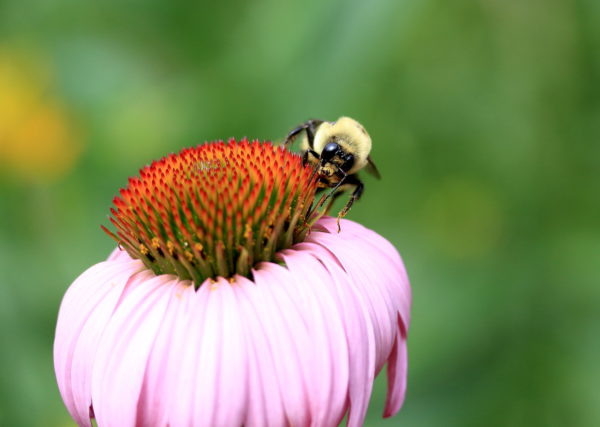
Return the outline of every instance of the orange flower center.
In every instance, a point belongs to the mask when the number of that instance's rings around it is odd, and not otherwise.
[[[143,168],[138,177],[130,178],[128,186],[120,191],[120,197],[115,197],[110,220],[116,228],[116,233],[102,227],[131,257],[139,259],[157,274],[175,274],[183,279],[192,279],[197,287],[207,279],[218,276],[231,277],[235,274],[250,276],[252,266],[261,261],[274,261],[276,252],[304,239],[312,223],[318,218],[319,214],[311,212],[317,186],[317,178],[310,166],[303,166],[300,156],[267,143],[232,140],[225,142],[214,142],[183,150],[178,154],[172,154]]]

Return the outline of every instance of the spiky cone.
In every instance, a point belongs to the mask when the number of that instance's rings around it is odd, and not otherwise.
[[[297,155],[267,143],[229,140],[186,149],[145,167],[115,199],[111,220],[116,231],[105,230],[119,245],[107,260],[88,268],[67,290],[60,308],[54,347],[55,370],[61,395],[75,422],[88,427],[94,417],[99,426],[236,426],[295,425],[336,426],[347,415],[347,425],[362,426],[376,375],[387,362],[388,394],[383,416],[393,416],[403,404],[407,369],[406,336],[410,318],[411,290],[401,258],[392,245],[379,235],[351,221],[342,220],[339,234],[335,219],[312,212],[316,188],[316,177]]]

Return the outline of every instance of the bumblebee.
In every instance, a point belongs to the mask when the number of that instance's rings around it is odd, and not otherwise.
[[[320,199],[315,209],[321,206],[330,198],[326,211],[329,211],[334,201],[347,190],[352,190],[349,200],[338,215],[338,232],[339,230],[339,221],[347,214],[354,202],[360,198],[364,190],[364,184],[359,178],[357,173],[363,168],[380,180],[380,175],[370,156],[372,142],[370,137],[362,125],[358,122],[348,117],[341,117],[337,121],[331,122],[313,119],[306,121],[289,132],[284,142],[284,146],[289,147],[298,136],[304,132],[301,144],[304,164],[309,164],[313,166],[319,178],[319,185],[321,189],[332,188],[331,192]]]

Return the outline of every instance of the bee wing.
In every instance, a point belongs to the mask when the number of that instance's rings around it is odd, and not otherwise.
[[[369,155],[367,158],[367,164],[365,168],[367,172],[376,177],[377,179],[381,179],[381,176],[378,170],[371,157]]]

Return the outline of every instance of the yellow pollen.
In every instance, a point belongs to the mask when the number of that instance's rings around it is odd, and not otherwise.
[[[194,246],[195,250],[199,252],[201,252],[203,249],[203,245],[200,243],[196,243]]]
[[[143,255],[147,255],[149,252],[148,248],[143,244],[140,244],[139,248],[140,252]]]
[[[251,235],[252,231],[251,225],[248,223],[247,222],[245,226],[244,237],[245,239],[249,239]]]
[[[268,238],[272,235],[273,230],[273,226],[269,224],[265,230],[264,235],[267,239]]]
[[[168,241],[167,244],[167,248],[170,255],[174,255],[172,254],[176,251],[175,250],[173,243],[170,241]]]
[[[193,253],[188,250],[187,249],[184,253],[187,259],[191,262],[194,258],[194,257]]]
[[[153,237],[151,241],[153,248],[158,249],[160,246],[160,241],[157,237]]]

